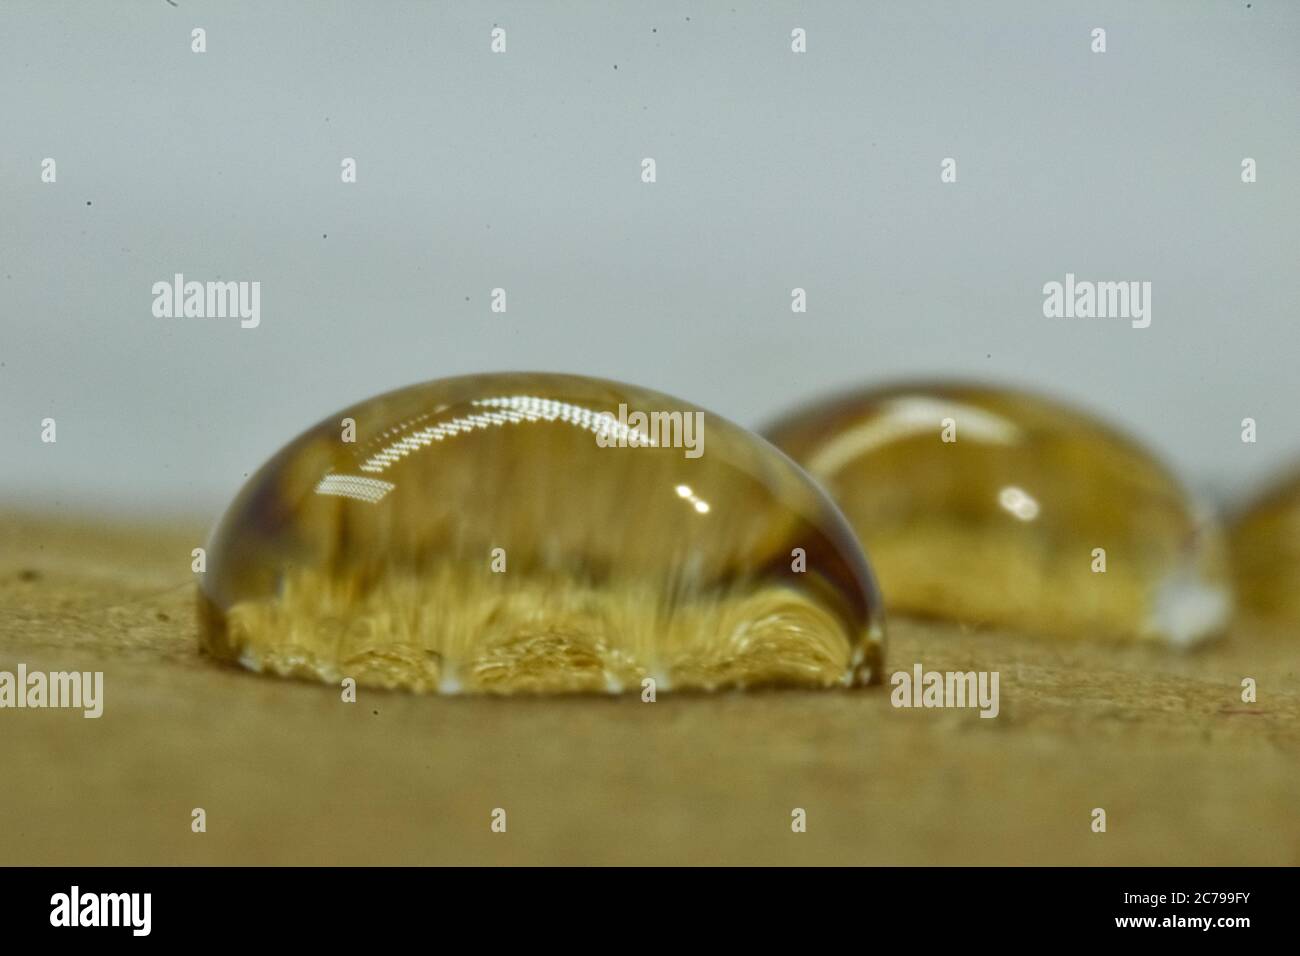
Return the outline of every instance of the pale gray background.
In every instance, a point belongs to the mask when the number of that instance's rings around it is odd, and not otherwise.
[[[971,375],[1048,388],[1127,426],[1180,468],[1192,485],[1238,496],[1300,453],[1297,411],[1300,106],[1300,2],[1056,3],[314,3],[138,1],[127,3],[5,2],[0,8],[0,503],[215,515],[246,475],[299,430],[356,399],[417,380],[491,369],[569,370],[656,386],[750,425],[832,388],[910,375]],[[1154,324],[1139,332],[1121,320],[1045,320],[1040,287],[1069,270],[1083,278],[1152,280]],[[241,331],[236,320],[154,319],[150,286],[180,270],[189,278],[262,281],[262,327]],[[488,52],[492,24],[508,29],[508,54]],[[358,158],[359,184],[339,183],[341,157]],[[809,314],[790,313],[791,287],[808,288]],[[488,311],[491,287],[508,288],[508,314]],[[958,158],[958,184],[938,182],[942,157]],[[42,417],[58,418],[58,445],[39,442]],[[1241,444],[1239,421],[1258,418],[1259,444]],[[1241,157],[1257,158],[1259,183],[1240,184]],[[809,53],[789,52],[791,27],[808,29]],[[657,158],[659,183],[639,182],[641,157]],[[190,53],[191,27],[208,29],[208,53]],[[1108,53],[1089,52],[1092,27],[1108,29]],[[39,182],[44,156],[58,160],[58,185]]]

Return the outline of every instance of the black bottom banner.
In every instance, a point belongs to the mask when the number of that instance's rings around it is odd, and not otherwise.
[[[972,931],[987,942],[1105,936],[1185,940],[1197,935],[1229,945],[1259,930],[1278,932],[1292,921],[1294,872],[1284,869],[868,869],[833,872],[773,870],[759,872],[670,870],[542,873],[525,869],[115,869],[16,868],[0,870],[0,916],[7,940],[75,935],[78,944],[153,940],[337,942],[360,930],[373,940],[406,938],[437,922],[486,928],[493,940],[506,928],[542,933],[554,943],[567,924],[579,940],[605,928],[622,935],[644,932],[659,940],[678,929],[684,939],[715,934],[732,942],[758,929],[765,936],[784,928],[802,933],[823,920],[829,925],[857,924],[874,938],[970,939]]]

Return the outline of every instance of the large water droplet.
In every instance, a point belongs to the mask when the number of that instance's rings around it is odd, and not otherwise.
[[[712,414],[658,393],[600,380],[551,374],[498,374],[435,381],[372,398],[320,423],[282,449],[245,485],[214,533],[202,585],[203,647],[217,657],[276,674],[449,692],[583,692],[657,689],[851,685],[879,681],[884,634],[875,584],[849,527],[816,484],[762,439]]]

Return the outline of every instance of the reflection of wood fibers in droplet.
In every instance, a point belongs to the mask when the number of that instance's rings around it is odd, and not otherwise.
[[[766,434],[828,488],[870,554],[890,610],[951,618],[974,625],[993,624],[1039,633],[1107,639],[1157,639],[1185,645],[1221,631],[1231,604],[1221,532],[1197,510],[1173,477],[1145,450],[1078,411],[1034,395],[986,387],[913,385],[869,391],[813,406],[773,426]]]
[[[593,379],[546,374],[501,374],[442,380],[383,395],[335,415],[291,442],[247,483],[213,534],[202,594],[203,646],[217,657],[279,674],[450,692],[637,691],[645,678],[655,678],[658,690],[769,685],[831,686],[879,681],[883,636],[876,586],[850,530],[813,481],[759,438],[719,418],[657,393]],[[676,413],[657,444],[655,425],[637,427],[634,413]],[[339,421],[355,419],[356,442],[340,441]],[[703,414],[703,435],[689,427]]]

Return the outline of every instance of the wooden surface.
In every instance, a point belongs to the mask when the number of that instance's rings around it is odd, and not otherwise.
[[[342,703],[338,688],[266,678],[215,665],[197,653],[190,551],[206,537],[200,523],[154,528],[0,515],[0,669],[104,670],[104,717],[94,721],[64,710],[0,710],[0,864],[634,864],[1300,864],[1300,697],[1296,685],[1299,638],[1244,632],[1198,654],[1043,640],[893,619],[886,669],[997,670],[1001,675],[1001,715],[989,721],[970,711],[894,709],[887,686],[866,691],[640,698],[488,699],[427,697],[362,690],[357,704]],[[1259,703],[1241,703],[1240,680],[1258,680]],[[492,834],[489,815],[499,806],[507,811],[507,833]],[[1108,832],[1090,832],[1092,808],[1107,810]],[[794,807],[807,810],[807,833],[790,832]],[[206,810],[207,833],[191,833],[191,810]]]

